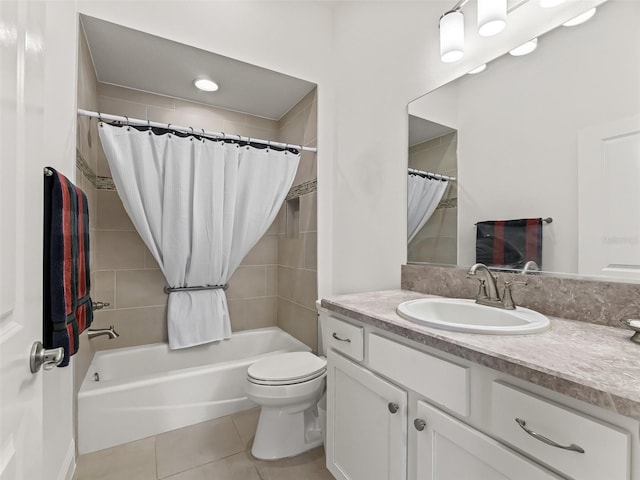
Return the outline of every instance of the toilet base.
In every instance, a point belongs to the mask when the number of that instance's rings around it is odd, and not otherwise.
[[[265,460],[273,460],[295,456],[323,444],[322,432],[316,406],[314,405],[310,408],[290,414],[286,409],[262,406],[257,428],[251,452],[255,458]]]

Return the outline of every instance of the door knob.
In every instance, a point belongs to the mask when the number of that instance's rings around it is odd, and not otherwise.
[[[49,370],[60,364],[64,358],[64,348],[60,347],[52,349],[45,349],[43,345],[40,341],[36,341],[32,347],[30,355],[30,369],[32,373],[37,373],[43,365],[45,370]]]
[[[391,413],[394,414],[399,410],[399,406],[397,403],[391,402],[388,404],[388,408]]]

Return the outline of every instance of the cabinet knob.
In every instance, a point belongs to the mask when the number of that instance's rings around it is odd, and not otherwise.
[[[418,418],[414,420],[414,426],[417,431],[423,431],[426,426],[426,421]]]
[[[399,410],[399,406],[397,403],[391,402],[388,404],[388,408],[391,413],[394,414]]]

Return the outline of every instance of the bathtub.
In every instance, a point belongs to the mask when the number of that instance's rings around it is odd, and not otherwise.
[[[293,351],[309,351],[308,347],[290,335],[276,327],[237,332],[228,340],[180,350],[170,351],[167,344],[156,344],[102,351],[95,354],[78,393],[78,449],[80,454],[84,454],[234,413],[255,406],[244,394],[247,367],[254,362],[269,355]]]

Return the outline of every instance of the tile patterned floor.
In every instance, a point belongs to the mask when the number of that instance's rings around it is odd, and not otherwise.
[[[296,457],[275,461],[260,461],[249,455],[259,413],[259,409],[252,409],[229,416],[198,424],[78,457],[75,480],[227,480],[333,480],[333,476],[326,470],[324,450],[320,447]]]

